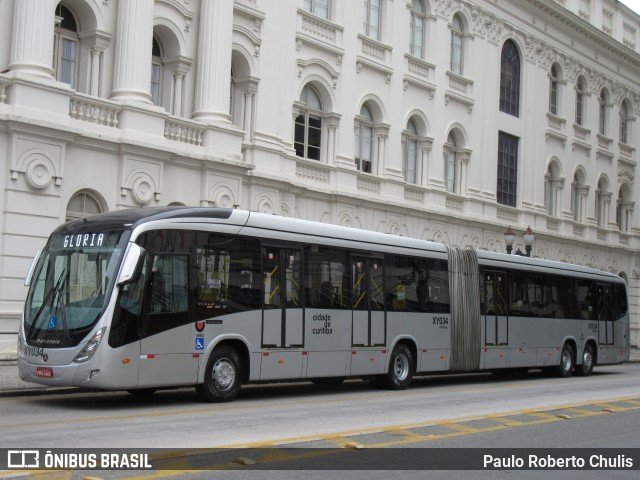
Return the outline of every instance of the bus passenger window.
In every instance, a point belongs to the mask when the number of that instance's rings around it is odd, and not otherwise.
[[[594,318],[595,305],[596,301],[595,288],[592,281],[588,280],[578,279],[576,282],[576,295],[577,301],[580,307],[580,315],[582,319],[590,320]]]
[[[348,274],[346,253],[339,250],[313,247],[305,249],[305,284],[307,306],[317,308],[345,309],[350,307],[349,289],[344,286],[348,284]]]
[[[448,266],[446,261],[442,260],[428,260],[427,295],[428,293],[428,310],[435,313],[450,313],[449,283]]]
[[[261,308],[262,279],[260,270],[259,249],[256,242],[252,242],[240,239],[214,238],[210,236],[205,241],[212,243],[196,250],[194,276],[196,284],[194,295],[194,310],[196,319],[204,319],[226,314]]]
[[[150,313],[163,313],[184,312],[188,312],[188,264],[187,257],[182,255],[156,255],[153,263],[151,275],[151,286]]]

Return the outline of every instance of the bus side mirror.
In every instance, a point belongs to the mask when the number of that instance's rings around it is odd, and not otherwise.
[[[27,286],[27,287],[31,285],[33,275],[37,264],[40,257],[42,253],[42,249],[41,249],[39,250],[38,250],[33,259],[26,277],[25,276],[24,285]]]
[[[120,286],[135,282],[140,276],[146,253],[144,249],[137,244],[131,243],[126,253],[126,254],[117,283]]]

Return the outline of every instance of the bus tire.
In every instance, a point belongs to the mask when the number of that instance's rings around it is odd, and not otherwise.
[[[394,349],[390,358],[388,372],[382,378],[383,385],[387,388],[395,390],[399,390],[408,388],[412,380],[414,367],[414,361],[412,352],[405,344],[398,344]]]
[[[562,352],[560,358],[560,364],[556,367],[556,375],[562,378],[567,378],[571,376],[573,372],[575,365],[575,361],[574,350],[570,344],[566,343],[563,347]]]
[[[206,365],[204,383],[196,385],[196,391],[203,400],[209,402],[227,402],[233,400],[238,394],[240,390],[242,382],[242,364],[240,357],[235,349],[229,346],[221,346],[213,351]]]
[[[581,365],[576,366],[576,373],[581,376],[590,376],[593,371],[594,366],[595,362],[595,356],[594,358],[593,348],[590,344],[586,344],[583,351],[582,357],[582,361]]]

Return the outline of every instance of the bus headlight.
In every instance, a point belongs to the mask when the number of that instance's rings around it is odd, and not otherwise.
[[[91,359],[98,347],[103,337],[106,327],[101,328],[103,329],[98,330],[95,334],[87,343],[84,347],[74,359],[73,362],[78,363],[82,363],[86,362]]]

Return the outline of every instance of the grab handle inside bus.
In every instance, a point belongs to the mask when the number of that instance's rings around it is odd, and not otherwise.
[[[135,282],[141,274],[142,268],[146,254],[145,250],[137,244],[131,243],[126,254],[118,281],[118,286],[120,286]]]

